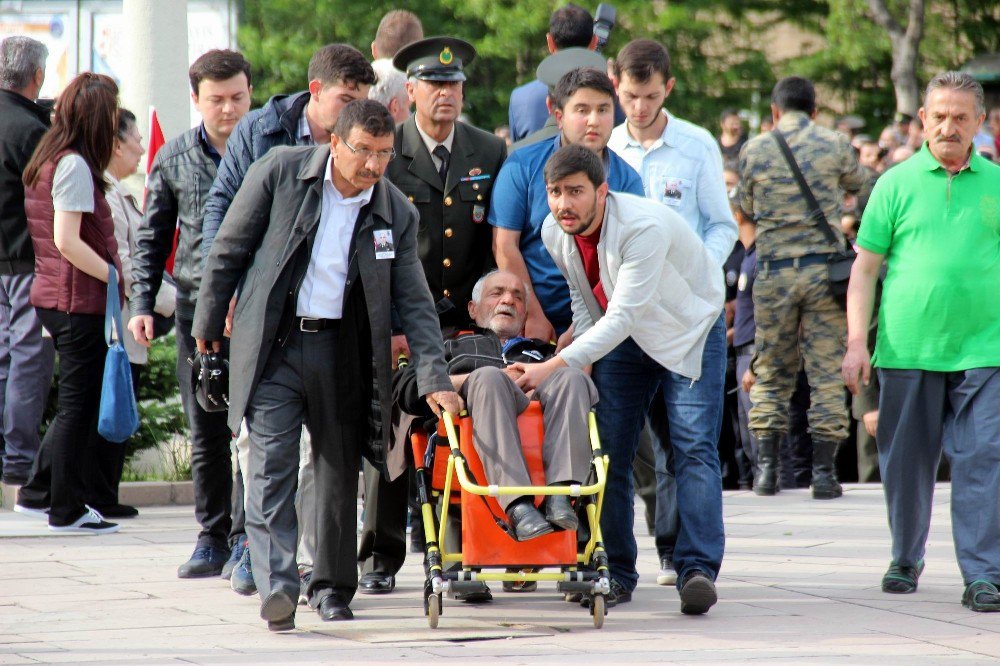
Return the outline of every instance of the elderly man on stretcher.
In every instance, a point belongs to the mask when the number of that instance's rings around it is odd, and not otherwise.
[[[473,438],[489,484],[500,486],[532,486],[521,447],[516,417],[534,400],[540,400],[544,422],[543,461],[546,481],[550,486],[582,483],[589,472],[592,452],[589,436],[588,413],[598,400],[596,388],[587,374],[578,369],[565,367],[554,372],[533,391],[526,393],[515,382],[522,372],[518,365],[544,361],[555,354],[555,346],[549,342],[521,337],[526,317],[528,292],[522,280],[510,272],[494,271],[478,280],[467,308],[477,327],[472,331],[461,331],[445,342],[446,360],[454,388],[462,397],[473,420]],[[579,522],[567,495],[547,495],[541,510],[535,507],[532,497],[502,495],[496,498],[504,510],[518,540],[523,541],[551,533],[556,528],[576,530]],[[416,395],[416,378],[412,370],[406,367],[394,380],[394,390],[404,411],[423,414],[427,404]]]

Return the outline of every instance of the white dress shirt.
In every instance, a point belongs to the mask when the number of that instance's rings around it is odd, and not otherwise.
[[[455,127],[453,123],[451,130],[443,142],[437,141],[424,132],[420,126],[418,121],[414,117],[414,123],[422,140],[431,156],[433,162],[436,169],[440,171],[441,165],[441,161],[434,153],[434,149],[439,145],[443,145],[451,155],[455,131]]]
[[[372,198],[373,186],[350,198],[344,198],[334,185],[332,178],[332,161],[328,159],[323,185],[322,213],[314,242],[310,261],[297,298],[296,316],[339,320],[342,316],[345,285],[349,261],[348,255],[352,236],[360,210]]]
[[[732,215],[724,182],[722,157],[716,141],[707,130],[669,114],[665,109],[661,111],[668,121],[662,135],[646,149],[628,132],[628,123],[623,123],[613,130],[608,146],[640,174],[648,198],[669,206],[683,218],[702,240],[720,268],[732,252],[737,236],[737,227]]]

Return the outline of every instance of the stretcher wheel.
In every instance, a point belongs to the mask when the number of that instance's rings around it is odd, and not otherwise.
[[[601,594],[597,594],[592,597],[591,611],[595,628],[599,629],[603,627],[606,611],[606,602],[604,596]]]
[[[441,609],[441,595],[432,594],[427,600],[427,617],[430,628],[435,629],[438,627]]]

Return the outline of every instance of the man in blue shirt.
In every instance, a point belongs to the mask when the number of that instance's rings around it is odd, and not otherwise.
[[[667,113],[663,106],[674,85],[667,48],[654,40],[640,39],[625,45],[615,62],[616,87],[627,121],[614,129],[608,145],[642,175],[646,196],[674,209],[701,239],[720,270],[732,251],[738,233],[726,193],[721,152],[709,131]],[[721,312],[708,336],[702,356],[702,374],[696,383],[675,372],[661,386],[665,399],[655,399],[649,422],[660,446],[655,445],[657,488],[655,532],[660,568],[656,582],[666,585],[678,582],[673,563],[675,544],[712,544],[719,535],[703,529],[697,513],[700,507],[678,507],[673,450],[699,452],[701,464],[694,473],[708,473],[721,477],[717,446],[722,420],[727,352],[725,322]],[[694,572],[682,572],[679,588],[684,599],[686,581]]]
[[[546,102],[548,87],[541,81],[536,79],[514,89],[511,93],[509,104],[509,124],[512,140],[516,142],[541,128],[550,117]],[[597,42],[597,38],[593,31],[593,18],[587,10],[574,4],[570,3],[553,12],[550,18],[549,31],[546,35],[547,46],[550,54],[562,49],[573,47],[585,48],[593,50]]]
[[[568,286],[544,246],[540,234],[542,223],[550,212],[542,172],[547,159],[562,145],[579,144],[591,149],[602,158],[610,190],[644,196],[644,190],[639,175],[626,162],[606,147],[613,127],[614,89],[608,75],[595,69],[579,68],[570,71],[560,79],[554,91],[555,117],[561,132],[555,138],[530,145],[512,154],[502,166],[494,186],[489,221],[494,227],[494,250],[498,267],[519,276],[533,291],[535,298],[530,299],[525,335],[530,338],[549,340],[563,333],[571,326],[572,316]]]

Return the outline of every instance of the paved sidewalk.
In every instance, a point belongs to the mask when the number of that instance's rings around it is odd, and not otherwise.
[[[892,596],[879,591],[879,579],[890,558],[882,493],[878,486],[851,486],[841,501],[811,501],[807,491],[783,492],[773,498],[759,498],[745,491],[725,494],[727,554],[719,584],[721,602],[705,617],[682,617],[675,589],[655,586],[656,557],[652,539],[641,525],[639,536],[641,581],[633,602],[610,611],[603,630],[595,630],[585,609],[562,602],[551,586],[526,595],[496,593],[495,603],[475,608],[446,599],[439,630],[428,629],[421,607],[422,574],[418,556],[409,557],[394,594],[382,597],[357,596],[354,622],[325,624],[312,612],[300,606],[295,633],[271,635],[258,618],[258,600],[236,596],[221,579],[179,580],[175,568],[189,556],[196,533],[192,507],[149,508],[113,536],[48,536],[40,520],[0,511],[0,561],[0,664],[69,663],[214,664],[388,662],[427,663],[485,657],[497,662],[710,664],[715,663],[820,663],[825,664],[996,663],[1000,648],[1000,614],[976,614],[960,607],[962,588],[950,540],[949,485],[938,486],[926,569],[916,595]]]

